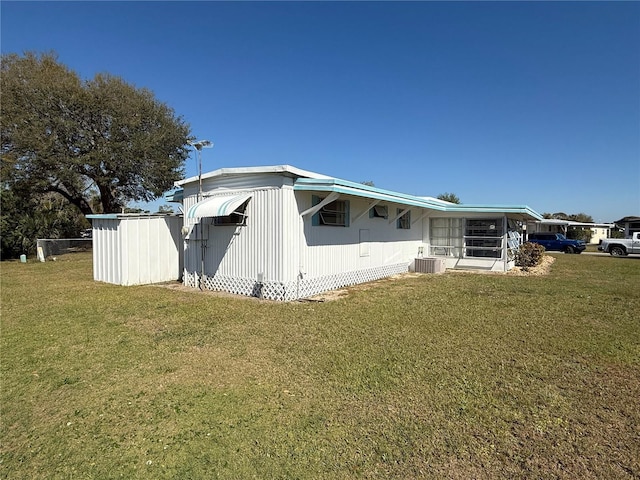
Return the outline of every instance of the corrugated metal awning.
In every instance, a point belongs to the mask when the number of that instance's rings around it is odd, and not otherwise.
[[[187,213],[187,218],[218,217],[231,215],[240,206],[252,197],[252,193],[244,193],[246,194],[217,196],[208,198],[201,201],[190,207]]]

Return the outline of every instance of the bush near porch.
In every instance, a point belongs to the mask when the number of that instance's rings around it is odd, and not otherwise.
[[[527,268],[534,267],[540,264],[545,251],[545,248],[541,245],[531,242],[524,242],[519,248],[515,255],[515,266]]]

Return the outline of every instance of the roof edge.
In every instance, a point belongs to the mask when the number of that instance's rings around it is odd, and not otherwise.
[[[222,168],[202,174],[202,180],[218,177],[222,177],[235,175],[252,174],[283,174],[294,177],[302,178],[329,179],[333,177],[297,168],[286,164],[282,165],[244,167],[230,167]],[[186,179],[180,180],[174,183],[175,186],[180,187],[186,184],[200,181],[198,176],[194,176]]]

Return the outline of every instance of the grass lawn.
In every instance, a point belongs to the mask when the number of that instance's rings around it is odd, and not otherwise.
[[[611,479],[640,478],[640,259],[558,254],[549,275],[528,277],[453,273],[387,280],[351,289],[347,297],[324,303],[277,303],[151,286],[124,287],[92,282],[91,255],[77,253],[46,263],[1,263],[1,378],[0,477],[14,479],[107,478],[194,479],[301,478],[305,479],[410,478],[518,478]]]

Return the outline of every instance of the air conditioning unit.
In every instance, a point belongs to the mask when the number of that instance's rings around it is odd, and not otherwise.
[[[428,257],[424,258],[415,258],[415,272],[420,273],[443,273],[446,269],[446,263],[445,259],[439,258]]]

